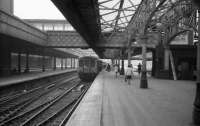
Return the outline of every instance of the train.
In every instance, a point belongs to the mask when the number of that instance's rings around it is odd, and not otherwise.
[[[78,74],[79,78],[83,81],[88,82],[93,81],[100,71],[102,70],[103,66],[103,62],[97,58],[96,57],[88,56],[83,56],[85,57],[80,57],[79,59]]]
[[[89,82],[94,80],[94,79],[102,69],[102,68],[106,66],[101,60],[95,57],[89,56],[86,56],[79,58],[77,71],[78,71],[79,78],[83,81],[85,81]],[[29,71],[32,72],[38,71],[42,71],[42,68],[43,60],[42,56],[36,55],[29,55]],[[12,74],[18,74],[18,54],[14,53],[11,53],[11,70]],[[52,57],[46,56],[45,59],[45,69],[48,70],[52,70],[53,68],[53,61]],[[26,72],[26,56],[25,54],[21,54],[20,63],[21,69],[21,73]],[[56,66],[59,70],[60,66],[59,63],[61,62],[60,58],[57,58],[56,61]]]

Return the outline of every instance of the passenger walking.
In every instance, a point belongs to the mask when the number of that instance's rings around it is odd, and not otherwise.
[[[115,77],[117,78],[117,75],[119,71],[118,65],[115,65],[114,69],[115,73]]]
[[[133,75],[133,70],[131,66],[132,65],[128,65],[128,69],[127,67],[125,75],[125,80],[127,81],[129,85],[131,84],[131,80]]]
[[[139,62],[138,67],[138,73],[140,76],[141,70],[141,64]]]
[[[111,70],[109,63],[106,68],[106,71],[110,72],[110,68]]]

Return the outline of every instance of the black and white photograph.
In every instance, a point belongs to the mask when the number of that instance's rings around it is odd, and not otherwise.
[[[200,0],[0,0],[0,126],[200,126],[200,11]]]

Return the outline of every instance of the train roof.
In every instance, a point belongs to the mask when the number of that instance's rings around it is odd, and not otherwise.
[[[98,57],[90,56],[82,56],[84,57],[80,57],[79,60],[82,59],[95,59],[99,60],[99,58]]]

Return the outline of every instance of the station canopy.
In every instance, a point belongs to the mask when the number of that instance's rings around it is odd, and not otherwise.
[[[109,41],[116,33],[123,32],[125,31],[131,19],[135,13],[141,1],[142,0],[98,0],[99,9],[100,17],[101,31],[103,36]],[[113,57],[116,58],[122,54],[120,53],[119,48],[117,49],[106,49],[104,53],[104,56],[108,58],[109,58]]]
[[[116,33],[125,31],[127,27],[137,8],[141,1],[141,0],[102,0],[98,0],[99,16],[100,22],[101,32],[104,37],[110,37]],[[104,53],[108,58],[111,57],[113,57],[113,55],[119,55],[119,49],[107,49]],[[88,55],[94,55],[94,53],[91,48],[88,52],[88,50],[83,51],[85,50],[78,49],[77,52],[80,51],[80,52],[84,51],[84,52],[86,51]]]
[[[87,0],[66,0],[68,1],[60,0],[52,0],[52,1],[62,13],[65,17],[76,30],[86,41],[90,46],[97,54],[100,58],[110,58],[114,57],[119,56],[119,45],[118,48],[108,48],[104,47],[100,48],[98,44],[102,43],[102,41],[108,41],[110,37],[111,37],[117,32],[121,32],[125,31],[130,21],[137,9],[141,1],[142,0]]]
[[[138,6],[141,1],[142,0],[99,0],[98,4],[99,6],[100,19],[101,25],[101,30],[103,33],[106,32],[115,32],[124,31],[127,27],[127,26],[136,10]]]

